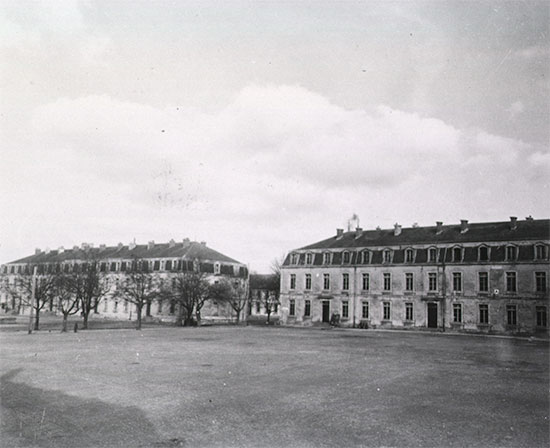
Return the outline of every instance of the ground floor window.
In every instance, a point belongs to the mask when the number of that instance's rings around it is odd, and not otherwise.
[[[273,310],[276,314],[278,311],[278,303],[276,302],[275,301]]]
[[[486,304],[480,304],[479,307],[479,323],[482,324],[488,324],[489,322],[489,306]]]
[[[349,316],[349,301],[346,300],[342,302],[342,317],[344,318],[348,318]]]
[[[295,300],[293,299],[290,300],[289,309],[289,314],[290,316],[294,316],[295,314]]]
[[[170,314],[174,314],[175,312],[176,302],[175,300],[171,300],[170,305],[169,312]]]
[[[413,303],[409,302],[405,304],[405,320],[410,321],[414,320],[413,319]]]
[[[545,306],[537,306],[536,309],[536,323],[537,327],[541,327],[546,328],[547,326],[547,307]]]
[[[383,302],[383,320],[390,320],[391,318],[391,306],[390,302]]]
[[[159,300],[158,303],[157,313],[162,313],[162,304],[163,304],[162,300]]]
[[[114,301],[114,308],[113,310],[116,314],[118,311],[118,301]]]
[[[515,305],[508,305],[506,306],[507,318],[507,324],[510,325],[517,325],[517,306]]]
[[[106,312],[108,311],[108,300],[104,300],[104,307],[103,311]]]
[[[362,318],[367,319],[369,318],[369,303],[367,302],[362,302]]]
[[[309,300],[305,300],[304,316],[306,317],[310,317],[311,315],[311,301]]]
[[[260,301],[256,301],[256,313],[260,313],[261,309],[261,303]]]
[[[462,321],[462,304],[453,304],[453,322],[457,323],[461,323]]]

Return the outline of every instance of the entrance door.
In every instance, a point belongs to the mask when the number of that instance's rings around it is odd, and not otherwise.
[[[330,323],[330,301],[326,300],[325,299],[322,303],[322,322]]]
[[[438,308],[437,303],[428,303],[427,306],[428,322],[427,326],[429,327],[427,328],[437,328],[438,326],[438,321],[437,323],[438,317]]]

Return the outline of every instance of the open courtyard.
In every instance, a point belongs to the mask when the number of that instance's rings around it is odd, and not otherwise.
[[[549,445],[549,360],[548,341],[425,333],[360,330],[336,330],[221,326],[196,328],[157,327],[141,330],[91,330],[64,334],[44,331],[27,335],[24,331],[0,333],[1,353],[1,444],[6,447],[346,447],[358,446],[435,447],[545,447]]]

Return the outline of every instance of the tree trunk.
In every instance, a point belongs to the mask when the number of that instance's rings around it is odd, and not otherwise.
[[[238,311],[236,311],[236,324],[239,325],[240,321],[240,310]]]
[[[61,332],[67,332],[67,325],[68,315],[65,313],[63,313],[63,321],[62,328]]]
[[[137,305],[136,307],[137,319],[137,325],[136,329],[139,330],[141,330],[142,324],[142,306]]]
[[[146,308],[146,315],[147,317],[151,317],[151,301],[149,301],[151,300],[147,301]]]
[[[83,311],[83,329],[88,329],[88,317],[89,311]]]
[[[36,309],[35,319],[34,324],[34,329],[35,331],[39,330],[39,314],[40,310],[38,309]]]
[[[271,310],[272,309],[268,308],[267,313],[267,324],[271,323],[270,322],[270,318]]]

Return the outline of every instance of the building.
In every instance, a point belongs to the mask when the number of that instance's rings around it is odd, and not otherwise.
[[[283,265],[281,281],[281,322],[285,324],[306,325],[327,322],[339,315],[340,325],[376,328],[419,328],[496,333],[548,333],[548,288],[549,266],[550,220],[535,220],[529,217],[522,221],[512,217],[510,221],[491,223],[469,223],[466,219],[455,225],[444,225],[439,221],[436,226],[404,228],[396,224],[394,229],[365,231],[360,228],[345,233],[341,228],[330,238],[293,251],[287,256]]]
[[[280,281],[277,275],[273,274],[250,274],[249,278],[250,292],[248,312],[249,316],[256,319],[267,320],[269,314],[270,321],[274,321],[278,320],[279,308],[279,289]]]
[[[161,282],[169,282],[182,271],[202,271],[211,284],[224,279],[230,280],[234,286],[248,287],[248,269],[245,265],[208,247],[205,242],[193,242],[185,238],[182,242],[171,241],[162,245],[151,241],[144,246],[133,243],[126,245],[120,244],[110,247],[102,245],[96,248],[89,244],[84,243],[71,249],[45,250],[36,249],[35,254],[0,266],[0,306],[5,313],[24,314],[29,312],[29,307],[23,306],[11,292],[21,276],[29,276],[36,265],[39,277],[58,270],[69,273],[79,271],[81,265],[92,260],[97,264],[102,280],[108,289],[107,293],[95,309],[94,316],[121,319],[136,319],[135,307],[121,296],[121,285],[133,261],[140,260]],[[158,300],[150,302],[143,311],[144,316],[169,321],[175,319],[176,309],[175,304]],[[207,301],[201,311],[201,317],[205,320],[230,320],[233,314],[226,302]],[[56,305],[52,302],[45,310],[56,314]]]

